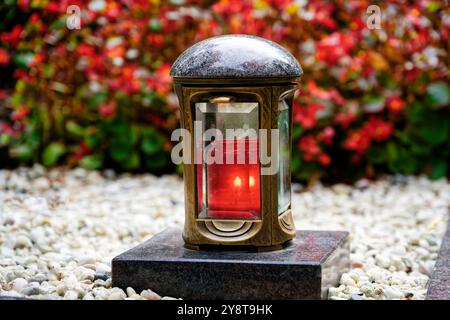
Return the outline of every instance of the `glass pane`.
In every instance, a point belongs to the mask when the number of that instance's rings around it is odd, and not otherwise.
[[[291,153],[290,140],[289,135],[290,137],[290,115],[289,106],[285,99],[279,102],[278,124],[279,132],[279,145],[278,182],[278,213],[281,214],[287,210],[290,206],[291,199],[290,168],[290,159]]]
[[[199,218],[224,219],[260,219],[260,178],[259,149],[257,132],[258,126],[258,102],[234,102],[228,98],[221,97],[205,102],[195,103],[196,120],[201,122],[202,134],[206,134],[208,129],[216,129],[216,134],[206,139],[197,139],[197,150],[202,157],[202,163],[197,165],[197,185]]]

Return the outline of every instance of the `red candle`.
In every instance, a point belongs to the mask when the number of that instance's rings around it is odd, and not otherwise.
[[[211,147],[215,147],[218,151],[222,146],[223,154],[223,164],[206,164],[206,179],[207,207],[202,217],[221,219],[256,219],[260,218],[260,170],[259,162],[258,141],[245,139],[245,148],[242,148],[245,154],[245,164],[237,164],[239,145],[243,141],[235,140],[227,140],[215,141],[211,143]],[[198,197],[199,203],[199,212],[202,212],[203,207],[202,200],[202,163],[197,166]],[[231,153],[235,161],[231,164],[226,164],[227,157]],[[255,157],[257,163],[249,163],[252,157]]]

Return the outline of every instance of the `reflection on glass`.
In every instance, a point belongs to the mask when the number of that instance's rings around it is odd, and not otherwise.
[[[279,103],[278,122],[279,134],[279,143],[278,182],[278,213],[281,214],[289,208],[291,200],[290,169],[290,158],[291,152],[289,135],[290,121],[290,117],[289,106],[286,100],[280,100]]]

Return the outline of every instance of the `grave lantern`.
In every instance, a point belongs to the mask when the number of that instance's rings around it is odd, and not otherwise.
[[[271,250],[280,248],[295,236],[296,232],[291,211],[291,188],[290,167],[292,128],[292,100],[302,71],[298,62],[287,50],[275,43],[262,38],[245,35],[225,35],[211,38],[198,43],[185,51],[175,62],[171,71],[180,107],[181,128],[187,130],[189,141],[183,141],[189,150],[184,149],[185,223],[183,237],[187,248],[199,249],[213,245],[254,247],[259,250]]]

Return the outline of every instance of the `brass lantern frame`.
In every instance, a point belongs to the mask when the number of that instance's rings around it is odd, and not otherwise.
[[[278,210],[278,172],[272,175],[260,175],[260,196],[261,220],[238,220],[246,222],[244,232],[234,235],[214,231],[207,220],[199,218],[198,208],[197,167],[194,163],[195,146],[194,139],[194,123],[195,113],[194,104],[195,98],[201,95],[215,93],[232,93],[253,95],[258,102],[259,114],[259,129],[278,129],[279,102],[283,99],[291,99],[297,88],[298,77],[246,78],[231,78],[216,79],[174,77],[174,85],[179,101],[181,127],[189,131],[191,139],[191,158],[189,162],[184,164],[185,220],[183,236],[186,246],[189,248],[198,250],[212,246],[223,246],[236,248],[243,247],[250,247],[261,251],[279,249],[295,237],[296,230],[290,207],[283,213],[279,215]],[[290,148],[292,148],[292,103],[288,103],[289,107],[289,138]],[[267,152],[271,156],[271,136],[270,133],[267,137]],[[226,219],[227,223],[234,221]]]

